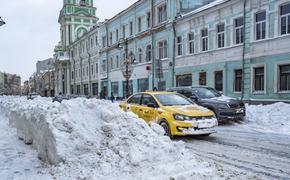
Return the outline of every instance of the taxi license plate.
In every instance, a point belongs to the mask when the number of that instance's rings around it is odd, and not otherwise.
[[[199,122],[198,124],[198,128],[208,128],[212,127],[212,122]]]

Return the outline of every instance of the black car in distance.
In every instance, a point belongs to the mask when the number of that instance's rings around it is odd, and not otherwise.
[[[190,99],[197,104],[207,108],[211,110],[215,113],[218,120],[220,121],[239,120],[243,120],[246,112],[245,105],[243,101],[233,98],[224,95],[213,88],[204,86],[194,86],[190,87],[180,87],[170,88],[166,91],[172,92],[176,92],[181,94],[185,96]]]

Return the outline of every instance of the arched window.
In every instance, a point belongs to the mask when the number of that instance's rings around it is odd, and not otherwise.
[[[80,0],[80,6],[85,6],[86,4],[86,0]]]

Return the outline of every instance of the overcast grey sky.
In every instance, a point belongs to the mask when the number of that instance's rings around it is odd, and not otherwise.
[[[36,71],[36,61],[52,57],[54,47],[60,40],[58,18],[59,12],[62,6],[62,0],[8,0],[10,1],[0,0],[0,15],[7,24],[0,27],[0,71],[21,75],[22,81],[27,80],[32,73]],[[136,1],[137,0],[94,0],[97,8],[97,15],[101,21],[105,19],[110,18]]]

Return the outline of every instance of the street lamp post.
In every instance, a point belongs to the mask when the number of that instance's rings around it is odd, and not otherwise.
[[[121,40],[119,41],[124,41],[125,48],[124,46],[125,54],[125,58],[122,64],[121,71],[122,69],[122,73],[126,81],[126,98],[130,97],[129,96],[129,81],[133,73],[133,63],[134,65],[136,61],[135,56],[132,52],[129,55],[128,50],[128,39],[124,39],[126,40]],[[123,48],[119,43],[118,49],[119,48]]]
[[[6,24],[2,18],[1,17],[0,15],[0,26],[5,25]]]

